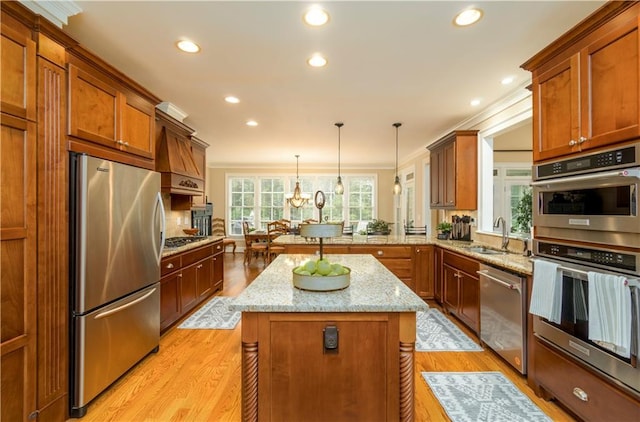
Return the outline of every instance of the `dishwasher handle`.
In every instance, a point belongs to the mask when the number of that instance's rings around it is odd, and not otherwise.
[[[520,293],[522,293],[521,290],[520,286],[511,284],[497,278],[491,275],[490,275],[488,270],[481,270],[476,272],[481,276],[486,277],[502,286],[507,288],[511,290],[516,290]]]

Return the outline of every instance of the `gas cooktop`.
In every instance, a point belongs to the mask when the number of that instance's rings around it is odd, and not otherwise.
[[[184,246],[190,243],[200,241],[206,239],[206,236],[187,236],[183,237],[173,237],[165,239],[165,248],[175,248],[179,247]]]

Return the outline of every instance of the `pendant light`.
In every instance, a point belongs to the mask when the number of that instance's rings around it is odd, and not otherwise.
[[[295,155],[296,159],[296,182],[294,190],[292,194],[287,195],[287,201],[291,206],[295,208],[299,208],[305,205],[311,197],[307,194],[302,193],[300,186],[299,177],[299,155]]]
[[[397,195],[401,194],[402,190],[399,177],[398,174],[398,128],[403,124],[399,123],[394,123],[393,125],[396,129],[396,151],[395,174],[395,180],[393,188],[393,195]]]
[[[334,123],[336,124],[334,125],[338,127],[338,172],[337,181],[334,192],[338,195],[342,195],[344,192],[344,188],[341,177],[340,168],[340,140],[341,142],[340,135],[341,127],[345,124],[341,122]]]

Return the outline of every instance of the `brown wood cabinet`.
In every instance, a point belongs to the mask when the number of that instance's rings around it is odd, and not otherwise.
[[[429,146],[430,156],[430,169],[431,191],[430,204],[431,208],[473,210],[477,208],[477,131],[454,131]]]
[[[638,19],[640,7],[634,2],[613,2],[603,7],[592,19],[578,26],[521,66],[532,73],[534,135],[533,146],[534,161],[538,162],[576,154],[592,149],[604,147],[640,137],[640,42],[638,34]]]
[[[2,161],[0,168],[0,215],[0,313],[0,389],[2,393],[2,402],[0,406],[0,420],[27,420],[37,408],[38,373],[37,368],[37,253],[37,154],[36,95],[37,87],[36,44],[32,39],[31,30],[21,22],[6,13],[3,1],[1,20],[1,63],[0,154]]]
[[[413,420],[414,413],[413,396],[413,343],[415,339],[415,313],[372,312],[312,313],[259,313],[243,312],[242,321],[243,383],[243,420],[260,421],[344,420],[383,421]],[[326,350],[323,340],[323,332],[329,325],[338,329],[337,349]]]
[[[477,275],[479,268],[479,263],[474,260],[452,252],[445,250],[442,253],[442,262],[443,296],[442,301],[445,309],[453,314],[478,334],[480,318],[479,279]]]
[[[536,338],[534,342],[534,364],[536,368],[536,380],[545,392],[552,394],[584,421],[628,421],[637,420],[640,416],[640,404],[633,398],[615,388],[609,383],[582,365],[571,359],[566,358],[564,353],[556,351],[554,347]]]
[[[215,292],[223,288],[224,270],[222,255],[222,240],[207,245],[163,258],[161,262],[161,332],[165,331],[194,308],[208,298]]]
[[[442,303],[443,299],[443,286],[442,263],[442,258],[443,250],[438,247],[434,247],[434,261],[433,266],[434,288],[434,298],[438,303]]]
[[[414,267],[415,293],[423,299],[433,299],[435,294],[434,261],[435,248],[433,245],[415,246],[414,249],[414,259],[413,257]]]
[[[154,102],[117,82],[107,73],[71,55],[68,67],[69,87],[69,135],[125,154],[138,156],[153,161],[155,154],[155,107]]]

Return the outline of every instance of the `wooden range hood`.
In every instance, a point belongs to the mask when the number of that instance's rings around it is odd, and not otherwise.
[[[156,171],[161,172],[161,187],[163,192],[182,195],[196,196],[204,194],[204,182],[205,176],[196,163],[192,149],[192,143],[191,136],[195,131],[161,110],[156,109]]]

